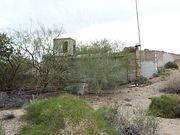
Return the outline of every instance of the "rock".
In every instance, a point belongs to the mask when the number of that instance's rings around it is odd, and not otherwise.
[[[0,108],[9,108],[18,107],[22,107],[22,106],[26,101],[27,103],[27,100],[25,96],[23,91],[19,90],[14,90],[8,93],[1,92],[0,95],[1,96],[0,99]]]

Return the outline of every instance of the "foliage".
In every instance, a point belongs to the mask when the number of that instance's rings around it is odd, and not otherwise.
[[[49,84],[52,80],[54,80],[58,77],[52,75],[58,75],[63,72],[67,68],[64,68],[64,64],[61,63],[62,59],[57,57],[56,52],[53,48],[53,39],[60,36],[62,33],[62,28],[56,28],[50,29],[52,28],[47,28],[47,29],[42,26],[39,26],[38,28],[32,31],[19,31],[21,32],[15,31],[14,34],[13,39],[17,46],[19,46],[23,55],[28,57],[27,58],[31,61],[30,63],[33,68],[31,69],[31,73],[35,78],[36,82],[35,86],[39,87],[40,92],[41,92],[46,89]]]
[[[158,132],[158,120],[151,116],[147,116],[147,115],[146,111],[145,111],[140,108],[131,108],[120,105],[117,103],[116,103],[112,105],[111,106],[106,113],[106,118],[114,125],[120,130],[123,135],[156,135]]]
[[[17,80],[16,79],[18,75],[19,69],[22,63],[22,56],[19,51],[19,50],[14,48],[13,45],[12,39],[10,38],[5,34],[0,34],[0,90],[14,89],[12,88],[16,87]]]
[[[144,84],[148,83],[148,79],[146,77],[142,76],[140,76],[140,84]]]
[[[62,32],[62,29],[54,28],[55,29],[50,29],[40,26],[32,31],[14,31],[10,39],[6,34],[1,34],[1,43],[3,43],[0,48],[1,53],[0,70],[0,89],[6,90],[10,90],[20,88],[27,88],[36,89],[40,92],[48,91],[51,89],[63,89],[71,91],[77,90],[81,87],[81,83],[87,83],[89,87],[89,90],[99,94],[104,90],[109,89],[114,89],[118,87],[122,83],[126,82],[127,77],[126,70],[126,61],[122,57],[121,52],[117,46],[117,43],[111,43],[107,40],[97,41],[86,46],[80,47],[77,50],[77,58],[63,57],[58,56],[56,51],[53,46],[53,39],[60,36]],[[128,55],[128,52],[125,53]]]
[[[155,97],[153,98],[149,107],[149,114],[160,117],[169,118],[175,118],[180,117],[180,96],[176,95],[163,95],[159,97]]]
[[[88,55],[93,54],[105,54],[109,52],[109,53],[112,52],[113,49],[110,42],[108,40],[104,39],[104,40],[97,41],[90,44],[90,45],[88,44],[83,47],[78,48],[77,53],[77,55],[88,54]]]
[[[170,73],[167,69],[163,68],[162,68],[158,70],[157,77],[166,77],[170,75]]]
[[[9,37],[8,38],[6,34],[1,34],[0,32],[0,88],[1,90],[5,88],[6,87],[6,83],[7,79],[6,80],[6,75],[8,75],[7,71],[8,67],[7,60],[13,52],[13,48],[8,46],[11,44],[11,41]]]
[[[104,113],[105,108],[95,111],[84,101],[74,96],[66,94],[62,96],[55,98],[47,100],[36,101],[32,101],[26,108],[26,113],[23,118],[27,123],[27,125],[23,127],[19,134],[22,135],[43,135],[64,134],[62,135],[74,134],[78,135],[81,134],[85,134],[89,135],[94,134],[99,135],[102,133],[104,133],[112,135],[120,134],[112,127],[109,124],[105,119],[103,115]]]
[[[124,62],[119,55],[115,55],[115,53],[111,50],[113,50],[112,45],[108,41],[104,40],[103,41],[99,41],[92,44],[92,46],[87,46],[79,48],[78,54],[79,54],[75,60],[74,61],[73,68],[71,71],[71,76],[72,82],[83,82],[88,84],[89,90],[99,94],[104,90],[110,89],[114,89],[126,81],[126,71],[124,66]]]
[[[178,65],[174,62],[168,62],[163,66],[167,69],[172,69],[170,68],[177,69],[178,69]]]
[[[7,60],[12,54],[13,53],[13,49],[11,45],[10,45],[12,41],[11,40],[6,34],[2,33],[2,35],[0,32],[0,60],[3,61]]]
[[[107,40],[96,41],[96,42],[77,48],[77,57],[72,58],[59,56],[53,46],[53,39],[60,36],[62,33],[62,29],[54,28],[53,29],[47,28],[47,29],[42,26],[40,26],[34,30],[14,31],[10,39],[6,34],[0,34],[0,44],[1,42],[0,51],[0,68],[0,90],[11,90],[21,88],[27,88],[36,89],[38,93],[39,93],[53,89],[63,89],[71,91],[77,90],[81,87],[81,83],[85,83],[88,85],[88,89],[93,92],[99,94],[104,90],[111,89],[116,89],[120,85],[127,81],[127,70],[130,50],[131,52],[133,48],[126,48],[122,53],[117,46],[117,43],[112,43]]]
[[[175,77],[177,78],[174,78],[166,82],[165,84],[161,89],[160,87],[160,92],[170,93],[175,94],[180,94],[180,78],[179,77]]]
[[[127,70],[128,73],[130,69],[131,71],[131,69],[134,65],[134,63],[135,65],[134,60],[131,59],[136,57],[134,56],[135,48],[133,47],[125,47],[122,51],[121,53],[123,61],[125,62],[125,63],[124,67],[125,66]]]

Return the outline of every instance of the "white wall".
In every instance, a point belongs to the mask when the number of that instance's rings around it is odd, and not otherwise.
[[[151,61],[142,61],[141,64],[141,75],[145,77],[149,78],[153,77],[153,74],[158,72],[158,68],[163,67],[166,63],[170,61],[174,61],[175,60],[173,56],[174,55],[172,55],[168,53],[163,53],[162,56],[163,54],[162,58],[157,58],[157,60]]]
[[[156,73],[157,73],[157,64],[155,62],[151,61],[145,61],[141,62],[141,75],[145,77],[149,78],[153,77],[153,74]]]

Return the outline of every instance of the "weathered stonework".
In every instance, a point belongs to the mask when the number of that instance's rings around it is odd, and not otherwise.
[[[57,38],[59,39],[54,39],[54,48],[53,48],[56,54],[56,55],[61,56],[74,56],[75,54],[76,41],[74,39],[70,38]]]

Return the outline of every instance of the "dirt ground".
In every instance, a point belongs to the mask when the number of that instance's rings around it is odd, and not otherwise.
[[[172,74],[168,77],[162,78],[160,77],[154,78],[150,81],[154,82],[151,85],[143,87],[135,87],[125,86],[122,88],[116,91],[109,94],[105,94],[101,96],[89,95],[88,95],[80,97],[86,100],[91,104],[94,109],[96,109],[103,105],[107,105],[111,104],[115,102],[120,102],[131,107],[140,107],[146,109],[147,109],[151,101],[151,97],[158,96],[164,94],[159,92],[159,89],[165,85],[167,81],[179,76],[180,78],[180,70],[175,70],[177,71],[172,71]],[[9,112],[11,112],[15,114],[16,118],[11,120],[5,121],[3,121],[3,123],[6,135],[15,135],[19,129],[19,128],[22,124],[20,117],[24,113],[23,109],[20,109],[16,110],[8,110],[0,111],[0,116],[1,116],[8,111]],[[180,135],[180,119],[170,119],[158,118],[160,121],[160,127],[159,129],[160,135]]]
[[[21,116],[24,114],[24,110],[22,109],[9,109],[11,110],[6,110],[0,111],[0,118],[4,117],[3,116],[3,115],[8,114],[14,114],[15,116],[15,118],[14,119],[6,120],[2,121],[3,129],[5,133],[5,135],[14,135],[18,132],[20,128],[23,124],[21,120]]]
[[[175,71],[170,71],[172,72],[170,76],[164,78],[160,77],[154,78],[150,81],[152,81],[152,84],[148,86],[142,87],[131,87],[119,89],[118,91],[111,94],[104,95],[100,97],[96,96],[92,97],[93,96],[85,96],[84,98],[88,100],[95,109],[102,105],[107,105],[115,102],[119,102],[125,105],[127,105],[131,107],[140,107],[144,109],[148,109],[149,105],[151,101],[151,98],[155,96],[159,96],[163,94],[159,92],[159,89],[163,87],[167,82],[176,77],[180,77],[180,71],[178,70],[173,70]],[[180,119],[170,119],[158,118],[160,123],[159,130],[159,134],[162,135],[180,135]]]

